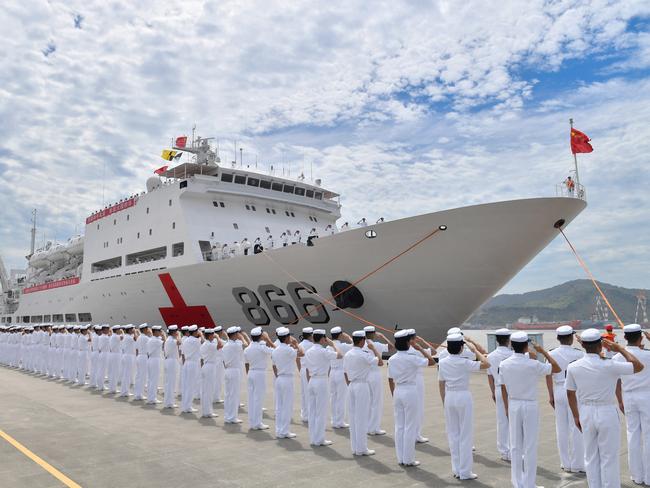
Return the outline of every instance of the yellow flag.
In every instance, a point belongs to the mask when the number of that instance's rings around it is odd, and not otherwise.
[[[172,161],[175,158],[178,153],[177,151],[169,150],[162,150],[162,152],[161,156],[164,160],[168,161]]]

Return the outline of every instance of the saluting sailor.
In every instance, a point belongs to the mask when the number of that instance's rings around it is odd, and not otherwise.
[[[223,355],[225,370],[225,386],[224,419],[225,423],[230,424],[238,424],[243,422],[238,417],[238,411],[240,404],[241,387],[243,360],[243,349],[248,346],[249,342],[246,337],[242,334],[240,326],[232,326],[227,329],[228,340],[223,348]]]
[[[418,369],[416,384],[419,401],[419,409],[417,434],[416,443],[425,443],[430,440],[422,435],[422,429],[424,422],[425,395],[424,386],[424,375],[422,369]],[[414,340],[420,344],[430,355],[433,355],[432,350],[426,342],[417,336],[415,329],[408,329],[409,336],[409,340]],[[410,347],[408,353],[424,357],[417,349]],[[436,349],[438,346],[434,346]]]
[[[451,456],[453,477],[463,480],[471,480],[479,477],[472,471],[473,461],[472,449],[473,443],[473,402],[469,387],[470,373],[482,369],[488,369],[490,365],[486,357],[479,352],[470,342],[465,343],[463,335],[455,334],[447,337],[447,350],[449,355],[439,362],[439,376],[440,394],[444,408],[447,433]],[[462,358],[461,353],[465,345],[477,356],[478,361]]]
[[[267,333],[262,331],[262,327],[256,327],[250,331],[251,343],[245,348],[244,352],[245,366],[248,377],[247,385],[248,389],[248,406],[249,428],[253,430],[264,430],[270,427],[263,423],[263,405],[266,388],[266,377],[268,362],[273,350],[276,347],[270,339]]]
[[[77,379],[77,383],[81,385],[86,385],[86,376],[88,372],[88,356],[90,348],[90,338],[88,330],[90,325],[81,326],[81,333],[77,344],[78,352]]]
[[[499,372],[499,368],[502,361],[510,357],[513,353],[510,344],[511,331],[506,328],[500,328],[495,333],[495,337],[497,345],[496,349],[487,355],[487,359],[490,364],[487,374],[488,382],[491,393],[492,399],[496,407],[496,415],[497,423],[496,427],[497,435],[497,448],[502,460],[510,462],[511,458],[509,436],[509,425],[502,394]]]
[[[177,380],[180,362],[180,355],[179,351],[180,345],[180,335],[177,325],[171,325],[167,328],[168,332],[168,336],[164,343],[163,349],[165,358],[164,365],[164,385],[163,408],[174,408],[177,406],[174,402],[176,397],[176,392]]]
[[[306,373],[306,367],[304,367],[304,358],[299,358],[298,362],[301,384],[301,403],[300,416],[302,422],[308,422],[309,413],[308,384]],[[310,348],[314,345],[312,336],[313,334],[313,327],[306,327],[302,329],[302,338],[300,345],[304,352],[306,354]]]
[[[101,328],[101,334],[98,339],[98,360],[97,383],[96,387],[100,390],[105,390],[106,369],[109,357],[109,346],[111,330],[109,324],[103,324]]]
[[[223,403],[224,401],[223,393],[225,377],[225,369],[223,359],[223,346],[228,339],[226,333],[223,331],[222,326],[217,326],[215,329],[216,336],[222,344],[222,347],[217,350],[217,355],[215,364],[214,379],[215,383],[213,399],[213,403]]]
[[[650,352],[644,348],[642,330],[639,324],[624,325],[624,337],[627,342],[626,351],[636,357],[644,366],[643,370],[637,374],[624,376],[620,379],[621,387],[616,389],[620,404],[624,406],[627,429],[628,455],[629,469],[632,481],[637,485],[644,484],[650,487]],[[621,362],[627,361],[620,352],[614,356],[613,360]],[[644,332],[646,338],[650,340],[649,332]]]
[[[382,375],[378,364],[373,364],[368,378],[370,389],[370,406],[368,430],[368,435],[383,435],[387,432],[381,429],[381,422],[383,415],[384,393],[384,385]],[[363,328],[366,333],[366,343],[365,348],[369,349],[370,343],[374,344],[375,348],[381,356],[385,353],[394,350],[394,345],[381,333],[376,331],[375,326],[367,326]]]
[[[213,412],[213,402],[215,383],[215,369],[218,358],[217,353],[223,346],[218,337],[215,338],[215,328],[208,328],[203,331],[205,340],[200,347],[200,353],[202,361],[201,374],[201,391],[200,395],[201,401],[201,416],[205,418],[211,418],[219,416]]]
[[[178,347],[181,352],[181,365],[179,378],[178,389],[178,396],[181,397],[184,386],[184,377],[185,371],[182,366],[183,362],[182,353],[182,345],[185,340],[190,336],[189,330],[189,326],[181,326],[180,330],[181,332],[181,338],[180,336],[181,345]]]
[[[366,350],[366,334],[364,330],[353,331],[352,338],[353,346],[343,357],[344,380],[348,386],[348,397],[350,428],[350,436],[351,448],[353,455],[369,456],[375,454],[374,450],[368,449],[367,441],[368,423],[368,414],[370,407],[370,389],[368,379],[373,365],[382,363],[381,355],[371,342]]]
[[[144,323],[139,326],[139,334],[136,340],[136,369],[134,391],[134,401],[140,401],[145,399],[145,387],[147,380],[148,361],[147,348],[147,344],[151,335],[151,329],[147,323]]]
[[[276,335],[278,340],[278,344],[271,354],[273,364],[274,380],[275,405],[276,439],[293,438],[297,435],[289,431],[293,409],[294,389],[294,372],[297,367],[297,358],[304,356],[304,351],[295,338],[291,336],[289,328],[281,327],[276,330]]]
[[[181,350],[183,361],[182,371],[183,379],[183,385],[181,407],[181,413],[192,413],[198,411],[192,406],[197,387],[196,383],[200,373],[200,351],[201,341],[198,326],[194,324],[188,327],[188,335],[181,345]]]
[[[343,362],[343,358],[332,360],[330,375],[330,391],[331,413],[331,424],[334,429],[350,427],[345,421],[346,415],[346,407],[348,386],[344,377]],[[342,331],[341,327],[336,326],[330,329],[331,338],[338,348],[343,356],[352,348],[352,338],[347,334]]]
[[[395,445],[398,463],[405,466],[418,466],[420,462],[415,460],[415,447],[419,422],[419,398],[417,390],[417,369],[435,365],[434,358],[412,338],[408,330],[400,330],[394,334],[395,342],[394,346],[397,351],[388,361],[388,382],[393,399],[395,431]],[[408,353],[411,346],[422,353],[423,357]]]
[[[127,397],[131,395],[130,390],[133,381],[133,377],[136,361],[136,347],[135,326],[132,324],[128,324],[123,327],[124,334],[121,345],[122,355],[121,368],[120,391],[120,397]]]
[[[333,442],[325,439],[326,422],[329,399],[328,384],[328,376],[332,360],[343,357],[336,345],[327,337],[324,329],[317,329],[313,331],[314,345],[305,353],[306,372],[308,384],[309,405],[308,427],[311,446],[330,446]]]
[[[91,334],[90,370],[90,388],[96,388],[97,382],[98,360],[99,355],[98,346],[99,337],[101,330],[101,326],[97,324],[92,327]],[[57,334],[61,336],[57,342],[57,347],[60,362],[62,361],[61,357],[62,353],[62,334]],[[60,371],[60,366],[57,366],[58,371]]]
[[[571,326],[565,325],[556,329],[557,339],[561,346],[550,351],[550,355],[554,358],[562,370],[547,378],[550,402],[555,411],[556,429],[556,436],[561,466],[563,470],[574,473],[585,472],[584,455],[584,448],[582,434],[577,428],[573,420],[573,416],[569,407],[565,385],[567,367],[571,363],[583,357],[583,352],[572,347],[575,332]]]
[[[507,414],[509,419],[511,458],[511,479],[514,488],[535,488],[539,422],[539,413],[537,387],[537,378],[555,373],[560,373],[561,369],[555,360],[539,344],[533,343],[534,351],[529,349],[529,339],[526,332],[519,331],[511,334],[511,342],[514,352],[512,356],[502,361],[499,370],[502,393]],[[536,351],[543,355],[548,362],[544,363],[538,361]]]
[[[109,387],[109,393],[113,394],[117,392],[118,384],[120,376],[121,350],[122,328],[119,324],[112,327],[112,334],[109,339],[108,367]]]
[[[148,380],[147,391],[147,404],[157,404],[161,403],[157,398],[157,392],[160,375],[160,371],[162,360],[162,351],[165,338],[162,326],[158,325],[151,326],[152,334],[147,343],[147,353],[148,357],[147,368],[147,376]]]

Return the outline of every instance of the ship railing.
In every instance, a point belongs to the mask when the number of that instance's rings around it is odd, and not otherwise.
[[[556,192],[556,196],[560,197],[577,198],[586,201],[586,190],[583,184],[575,184],[575,188],[571,189],[567,187],[566,182],[556,184],[555,188]]]

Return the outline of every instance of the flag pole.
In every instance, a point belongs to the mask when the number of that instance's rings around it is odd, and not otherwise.
[[[578,168],[577,155],[572,151],[574,159],[575,170],[576,182],[576,190],[580,191],[579,190],[579,188],[578,188],[580,184]],[[569,119],[571,132],[572,132],[573,126],[573,119],[571,118]]]

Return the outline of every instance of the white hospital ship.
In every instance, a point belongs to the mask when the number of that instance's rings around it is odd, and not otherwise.
[[[3,302],[0,306],[0,323],[143,323],[264,326],[273,327],[280,325],[358,328],[371,323],[386,329],[413,327],[430,339],[441,339],[446,328],[462,323],[484,302],[497,292],[559,233],[555,225],[568,225],[586,206],[584,199],[571,196],[514,200],[452,209],[345,230],[337,226],[341,209],[338,193],[314,184],[222,164],[207,139],[195,138],[187,144],[178,142],[173,149],[188,155],[189,160],[146,180],[147,192],[128,197],[88,216],[84,233],[61,244],[52,243],[29,254],[26,274],[9,276],[0,262],[0,273]]]

